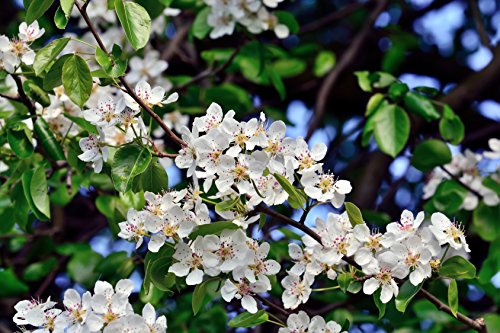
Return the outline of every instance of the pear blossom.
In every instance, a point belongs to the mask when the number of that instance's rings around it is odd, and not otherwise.
[[[118,224],[120,231],[117,236],[128,240],[133,240],[137,243],[135,248],[138,248],[142,245],[144,236],[148,235],[146,227],[146,221],[148,221],[150,217],[147,211],[137,211],[131,208],[127,213],[127,220]]]
[[[294,167],[299,169],[298,173],[303,173],[307,171],[313,170],[314,167],[320,167],[323,163],[316,163],[323,159],[326,154],[327,148],[325,144],[321,143],[315,144],[311,150],[309,150],[308,144],[302,137],[297,138],[297,143],[294,154],[295,154],[295,159],[293,159]]]
[[[394,278],[398,278],[403,279],[406,275],[406,271],[398,263],[397,257],[391,252],[385,252],[378,255],[374,264],[363,268],[363,270],[366,274],[374,276],[366,280],[363,285],[363,292],[369,295],[373,294],[378,288],[381,288],[380,300],[384,303],[388,303],[392,298],[397,296],[399,292],[399,288]]]
[[[491,151],[486,151],[482,154],[487,158],[492,159],[500,159],[500,139],[494,138],[492,138],[488,140],[488,144]]]
[[[395,222],[389,223],[386,227],[386,232],[382,238],[382,243],[385,247],[389,247],[396,242],[398,242],[408,238],[415,234],[415,232],[420,226],[424,219],[424,212],[419,212],[415,218],[413,214],[410,210],[404,210],[401,215],[400,222]]]
[[[87,137],[80,139],[79,145],[83,153],[77,156],[79,159],[85,162],[92,162],[93,168],[96,173],[100,173],[102,169],[104,161],[107,161],[108,155],[108,147],[102,144],[105,139],[104,132],[98,127],[99,135],[91,134]]]
[[[246,244],[246,235],[241,229],[235,230],[229,230],[227,229],[222,231],[220,237],[215,235],[208,235],[204,237],[204,251],[202,256],[205,267],[216,267],[223,272],[228,272],[233,270],[238,266],[248,262],[249,258],[248,254],[250,250]]]
[[[370,232],[370,230],[366,224],[357,224],[353,229],[353,234],[356,239],[361,245],[354,255],[354,259],[359,265],[364,266],[370,264],[374,259],[375,261],[374,255],[383,250],[382,241],[382,234],[378,232]]]
[[[302,278],[294,273],[289,273],[281,282],[281,284],[285,289],[282,295],[282,299],[285,309],[294,309],[302,303],[306,303],[307,302],[312,291],[311,286],[314,281],[314,277],[310,274],[305,273]]]
[[[25,42],[30,43],[41,37],[45,32],[44,28],[40,29],[39,26],[38,21],[35,20],[34,22],[29,25],[26,22],[22,22],[19,27],[19,33],[18,35],[21,40]]]
[[[255,313],[258,311],[257,304],[256,300],[251,295],[264,292],[268,289],[264,282],[259,281],[252,283],[249,282],[244,279],[236,282],[227,279],[222,287],[221,292],[222,297],[226,302],[230,302],[234,298],[241,299],[241,303],[242,307],[250,313]]]
[[[204,271],[203,258],[203,237],[198,236],[191,246],[182,242],[177,243],[172,257],[178,261],[170,266],[168,271],[179,277],[183,277],[186,276],[186,285],[195,285],[200,284],[203,280]]]
[[[346,180],[335,180],[334,175],[327,173],[316,173],[316,171],[307,171],[302,174],[301,182],[304,187],[304,191],[308,196],[321,202],[325,202],[330,201],[335,208],[340,208],[344,202],[346,194],[350,193],[352,189],[350,182]]]
[[[64,294],[64,298],[63,303],[67,311],[62,312],[55,320],[55,331],[62,331],[66,330],[78,332],[81,331],[93,331],[97,330],[96,326],[89,327],[89,323],[86,321],[92,316],[92,302],[91,293],[87,291],[81,296],[75,289],[69,289]]]
[[[392,246],[390,251],[399,259],[401,268],[406,269],[405,276],[409,274],[409,279],[412,284],[416,286],[422,282],[425,278],[429,278],[432,273],[430,262],[432,255],[429,249],[426,248],[419,236],[413,236],[404,240],[400,243],[397,243]],[[411,273],[408,272],[412,269]]]
[[[471,252],[465,238],[464,231],[459,223],[451,222],[449,218],[443,214],[438,212],[432,214],[431,219],[432,225],[429,227],[432,232],[439,242],[440,245],[449,244],[453,249],[459,250],[462,248],[467,252]]]
[[[109,96],[104,96],[99,99],[99,104],[98,108],[85,110],[83,113],[85,119],[94,125],[102,127],[105,126],[112,126],[120,122],[120,112],[116,108],[114,100]]]
[[[136,85],[134,91],[138,98],[142,100],[148,107],[159,106],[173,103],[178,100],[178,93],[171,93],[165,100],[165,89],[158,86],[153,88],[144,80],[140,80]],[[124,101],[126,106],[135,111],[140,111],[140,105],[128,94],[124,92]],[[119,108],[120,109],[124,108],[122,104]]]
[[[129,62],[129,66],[130,70],[127,75],[126,78],[128,81],[134,84],[141,81],[148,81],[156,78],[160,76],[168,67],[167,61],[160,59],[160,55],[158,51],[154,50],[148,50],[145,54],[143,59],[137,56],[132,57]]]
[[[154,333],[165,333],[167,328],[167,321],[165,316],[161,316],[157,317],[154,307],[149,303],[144,305],[142,312],[142,316],[147,326],[148,324],[149,331],[147,332]]]

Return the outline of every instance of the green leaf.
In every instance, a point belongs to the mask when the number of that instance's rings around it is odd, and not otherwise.
[[[354,204],[350,202],[345,202],[345,205],[349,220],[352,226],[353,227],[359,224],[363,224],[365,223],[363,217],[359,208]]]
[[[370,73],[368,77],[370,81],[372,86],[379,89],[381,88],[385,88],[389,86],[394,82],[396,81],[396,78],[392,75],[388,73],[379,71],[378,72]]]
[[[55,13],[54,18],[54,22],[57,28],[62,30],[65,29],[69,20],[67,16],[66,16],[61,7],[58,7]]]
[[[278,93],[280,97],[281,100],[284,100],[286,96],[286,89],[284,84],[282,80],[277,71],[273,68],[269,66],[267,68],[267,72],[271,80],[271,82],[274,87]]]
[[[401,312],[404,313],[407,307],[412,299],[418,292],[421,288],[423,284],[423,282],[416,286],[415,286],[408,280],[403,283],[399,290],[398,296],[397,296],[395,301],[396,309]]]
[[[292,208],[296,209],[300,208],[303,208],[306,202],[304,197],[298,193],[296,189],[290,182],[287,178],[275,172],[274,176],[282,188],[286,191],[289,196],[288,198],[288,202]]]
[[[443,108],[443,114],[441,119],[439,123],[439,130],[441,135],[443,139],[455,145],[459,144],[463,140],[465,133],[465,129],[464,125],[459,116],[457,116],[449,106],[445,105]]]
[[[246,312],[242,313],[233,318],[228,324],[231,327],[243,327],[247,328],[259,325],[265,323],[269,318],[267,312],[264,310],[260,310],[253,314]]]
[[[229,200],[227,200],[220,202],[215,205],[215,210],[219,212],[229,211],[233,209],[239,202],[240,201],[240,197],[236,197]]]
[[[44,90],[49,91],[53,89],[62,85],[62,69],[65,62],[68,58],[72,56],[71,54],[66,54],[57,59],[47,72],[43,79],[43,86]]]
[[[383,318],[385,314],[387,304],[382,302],[380,299],[381,289],[380,287],[373,295],[374,301],[376,306],[379,311],[379,315],[378,318],[379,320]]]
[[[476,270],[475,266],[466,259],[460,256],[455,256],[446,260],[442,265],[439,271],[440,276],[448,277],[454,279],[460,278],[467,279],[471,279],[475,278],[476,274]]]
[[[189,236],[190,239],[195,239],[199,236],[212,235],[219,235],[222,231],[227,229],[231,230],[235,230],[239,228],[237,225],[229,221],[220,221],[218,222],[214,222],[207,224],[196,226]]]
[[[251,111],[253,107],[251,97],[247,90],[233,84],[226,83],[211,87],[210,87],[205,90],[205,102],[208,103],[215,102],[221,105],[222,109],[235,109],[237,113],[243,113]]]
[[[31,179],[30,186],[30,193],[34,204],[37,209],[43,214],[50,219],[50,199],[48,193],[48,186],[45,172],[45,168],[42,166],[35,170]]]
[[[204,303],[205,296],[207,292],[207,288],[209,283],[213,281],[211,280],[207,280],[197,285],[196,286],[193,293],[192,300],[192,305],[193,315],[196,316],[203,305]]]
[[[0,288],[0,297],[4,298],[16,296],[27,293],[29,291],[29,287],[18,278],[13,271],[12,268],[0,268],[0,281],[2,281],[2,288]]]
[[[453,316],[457,317],[458,305],[458,292],[457,283],[455,279],[451,279],[448,289],[448,303]]]
[[[23,276],[24,280],[29,281],[37,281],[46,276],[55,268],[57,264],[57,260],[53,257],[52,257],[44,261],[33,263],[26,267],[24,271]]]
[[[83,129],[92,134],[98,134],[98,132],[95,125],[93,125],[89,122],[83,118],[74,116],[68,113],[64,113],[64,116],[76,124]]]
[[[100,275],[95,270],[95,268],[102,259],[101,255],[91,250],[86,251],[76,252],[71,258],[67,266],[67,270],[68,274],[72,280],[76,282],[81,284],[87,288],[91,288],[95,283]]]
[[[53,41],[38,51],[35,58],[33,65],[34,72],[38,77],[47,67],[59,54],[63,50],[71,38],[61,38]]]
[[[132,188],[135,192],[144,191],[149,191],[155,193],[159,193],[163,191],[168,189],[168,175],[164,168],[160,164],[156,159],[152,161],[144,172],[135,177]]]
[[[408,140],[410,132],[410,121],[408,116],[404,110],[393,104],[382,107],[374,116],[374,135],[379,148],[385,153],[395,158],[402,150],[405,146]]]
[[[24,192],[25,197],[31,210],[37,219],[42,220],[40,221],[45,221],[49,220],[49,218],[41,212],[39,210],[36,206],[34,202],[33,197],[31,193],[31,184],[34,172],[31,170],[26,170],[22,175],[22,185]]]
[[[454,180],[443,180],[439,185],[431,199],[425,206],[425,210],[429,212],[434,212],[439,211],[444,213],[448,215],[452,215],[456,213],[462,204],[464,200],[468,193],[466,189]]]
[[[127,192],[131,187],[133,178],[146,170],[152,158],[151,154],[148,149],[142,147],[134,143],[120,148],[116,152],[111,165],[112,171],[112,177],[115,188],[120,192]]]
[[[369,78],[370,73],[367,71],[356,71],[358,72],[354,72],[354,74],[357,78],[358,82],[358,84],[362,90],[366,92],[370,92],[372,91],[371,82]]]
[[[100,261],[95,267],[95,271],[100,274],[100,278],[113,284],[121,279],[128,278],[135,268],[133,258],[129,257],[125,251],[121,251],[112,253]]]
[[[199,39],[204,39],[208,34],[212,28],[212,27],[208,25],[208,17],[211,12],[211,7],[207,7],[198,12],[194,21],[191,29],[194,36]]]
[[[51,6],[53,2],[53,0],[31,0],[26,12],[26,16],[25,19],[28,25],[32,23],[43,15]]]
[[[260,213],[259,221],[259,225],[258,230],[260,231],[264,226],[267,220],[267,216],[263,213]]]
[[[63,11],[67,18],[70,18],[74,3],[75,0],[60,0],[60,5]]]
[[[89,98],[92,91],[93,82],[89,67],[84,59],[77,55],[73,55],[65,61],[62,70],[62,82],[66,93],[73,102],[82,108],[85,103]]]
[[[38,117],[34,124],[34,129],[36,137],[44,149],[50,159],[55,160],[65,160],[64,153],[59,143],[55,138],[46,121],[42,117]]]
[[[376,94],[372,95],[367,104],[366,110],[365,112],[365,116],[368,117],[376,113],[377,111],[378,110],[384,106],[387,106],[388,104],[387,100],[385,99],[385,95],[380,93],[374,93]]]
[[[336,61],[336,57],[334,53],[330,51],[322,51],[316,56],[313,68],[313,72],[316,77],[321,77],[327,74],[335,65]]]
[[[350,284],[353,279],[352,274],[345,272],[342,273],[337,276],[337,281],[339,286],[341,290],[345,293]]]
[[[47,93],[40,87],[34,82],[31,80],[25,80],[23,83],[23,89],[26,94],[28,97],[42,105],[43,107],[47,107],[51,105],[51,102],[49,97]]]
[[[481,201],[478,206],[473,212],[473,221],[474,229],[481,237],[483,239],[489,242],[494,241],[500,234],[500,229],[497,224],[500,218],[500,205],[489,206],[484,203],[484,201]]]
[[[498,196],[500,196],[500,182],[495,179],[491,176],[484,178],[483,183],[484,186],[494,191],[497,195]]]
[[[11,126],[7,128],[7,139],[11,148],[18,157],[22,158],[26,158],[32,155],[34,151],[34,149],[31,138],[31,133],[27,127],[21,122]]]
[[[121,51],[120,47],[115,44],[113,48],[115,54],[111,53],[110,55],[106,54],[101,48],[97,47],[95,52],[96,60],[101,67],[108,76],[114,78],[118,77],[123,76],[126,70],[127,66],[127,61],[120,59],[122,51]]]
[[[300,27],[294,15],[289,12],[285,11],[274,11],[273,13],[278,19],[279,24],[283,24],[289,28],[290,34],[296,34],[300,31]]]
[[[139,4],[122,0],[115,0],[115,9],[118,17],[128,39],[134,49],[137,50],[143,48],[147,43],[149,39],[151,31],[151,19],[147,11]]]
[[[397,101],[404,97],[406,97],[405,96],[409,90],[408,86],[407,85],[403,83],[395,82],[390,85],[388,93],[391,99],[395,101]]]
[[[423,172],[427,172],[433,170],[435,167],[444,165],[452,161],[452,157],[451,152],[448,146],[443,142],[439,140],[434,139],[430,139],[422,142],[417,145],[414,150],[412,158],[411,163],[414,167]]]
[[[405,105],[407,109],[411,112],[416,114],[422,117],[427,121],[436,120],[440,118],[440,114],[436,110],[431,101],[426,97],[413,92],[410,92],[405,95],[404,100]]]
[[[274,62],[272,66],[277,73],[281,78],[287,78],[296,76],[304,72],[307,66],[304,60],[293,58],[289,58],[285,59],[280,59]]]

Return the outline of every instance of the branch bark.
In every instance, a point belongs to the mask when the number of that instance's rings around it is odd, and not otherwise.
[[[321,86],[316,99],[315,112],[314,117],[310,125],[305,139],[308,140],[323,121],[326,109],[326,106],[330,92],[338,82],[341,76],[346,70],[350,68],[353,63],[362,49],[376,19],[381,14],[388,4],[389,0],[380,0],[370,15],[362,29],[356,36],[337,64],[324,80]]]

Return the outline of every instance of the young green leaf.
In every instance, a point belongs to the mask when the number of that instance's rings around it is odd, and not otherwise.
[[[47,67],[60,53],[64,49],[68,42],[69,42],[70,38],[61,38],[53,41],[38,51],[35,58],[33,65],[34,72],[38,77]]]
[[[421,288],[423,284],[423,282],[416,286],[415,286],[408,280],[404,282],[402,286],[400,286],[399,292],[397,296],[395,301],[396,309],[401,312],[404,313],[407,307],[412,299],[418,292]]]
[[[448,303],[451,311],[454,316],[457,317],[458,305],[458,292],[457,283],[455,279],[451,279],[448,289]]]
[[[452,160],[451,152],[448,146],[443,142],[439,140],[434,139],[430,139],[422,142],[417,145],[414,150],[411,162],[413,166],[423,172],[427,172],[433,169],[438,166],[444,165],[448,163]]]
[[[203,236],[212,234],[215,235],[219,235],[222,231],[227,229],[231,230],[235,230],[239,228],[237,225],[229,221],[221,221],[217,222],[214,222],[207,224],[196,226],[189,236],[190,239],[195,239],[199,236]]]
[[[378,319],[380,320],[385,314],[387,303],[383,303],[380,299],[381,289],[380,287],[373,295],[374,301],[377,308],[379,310],[379,314]]]
[[[359,224],[363,224],[365,223],[360,210],[356,205],[350,202],[345,202],[345,205],[349,220],[352,226],[353,227]]]
[[[471,279],[475,278],[476,274],[476,267],[466,259],[460,256],[453,256],[445,261],[442,265],[439,271],[439,275],[442,276],[454,279],[460,278],[467,279]]]
[[[380,109],[374,116],[374,135],[379,148],[385,153],[393,157],[397,156],[405,146],[408,140],[410,132],[410,121],[408,116],[405,111],[396,105],[390,104]]]
[[[31,0],[26,12],[26,16],[25,21],[26,19],[27,24],[30,24],[42,16],[51,6],[54,1],[52,0]]]
[[[62,10],[68,19],[71,16],[72,8],[73,10],[74,2],[76,0],[60,0],[60,5],[62,9]]]
[[[240,200],[240,197],[236,197],[229,200],[227,200],[220,202],[215,205],[215,210],[221,212],[232,210]]]
[[[409,111],[421,116],[427,121],[436,120],[440,118],[440,114],[436,110],[431,101],[426,97],[413,92],[408,92],[404,98],[404,102],[406,107]]]
[[[134,49],[137,50],[143,48],[147,43],[149,39],[151,30],[151,19],[147,11],[140,5],[136,3],[123,0],[115,0],[115,9],[118,17],[128,39]]]
[[[304,207],[305,201],[304,197],[298,193],[298,192],[295,188],[290,182],[287,178],[275,172],[274,176],[280,185],[287,193],[289,195],[288,202],[292,208],[296,209]]]
[[[33,81],[28,79],[23,82],[23,89],[27,96],[40,104],[44,107],[46,107],[50,106],[51,102],[49,97],[47,93]]]
[[[204,39],[208,34],[212,28],[212,27],[208,25],[208,16],[211,12],[211,9],[209,7],[205,7],[205,8],[198,12],[192,26],[192,32],[195,37],[199,39]]]
[[[443,108],[443,114],[441,119],[439,123],[439,130],[441,135],[443,139],[455,145],[460,143],[464,137],[465,133],[465,129],[464,125],[459,116],[457,116],[449,106],[445,105]]]
[[[155,193],[159,193],[163,191],[168,189],[168,175],[164,168],[160,164],[156,159],[151,162],[146,170],[134,178],[133,183],[132,189],[136,192],[145,191],[149,191]]]
[[[197,285],[196,286],[193,293],[192,300],[192,305],[193,315],[196,316],[204,304],[205,294],[206,296],[208,284],[214,280],[207,280]]]
[[[120,192],[126,192],[132,187],[132,179],[146,170],[152,158],[151,154],[148,149],[142,147],[134,143],[129,145],[124,146],[118,149],[115,154],[111,166],[112,170],[111,174],[115,188]]]
[[[38,140],[45,150],[49,158],[56,161],[59,160],[65,160],[65,156],[60,144],[55,138],[52,132],[49,128],[48,123],[42,117],[38,117],[34,124],[34,131]]]
[[[84,59],[77,55],[73,55],[65,61],[62,70],[62,82],[66,93],[73,102],[82,108],[85,103],[89,98],[92,91],[93,82],[89,67]]]
[[[30,186],[30,193],[34,204],[37,209],[43,214],[50,219],[50,199],[48,193],[48,186],[45,171],[45,169],[42,165],[35,170],[31,179]]]
[[[25,197],[27,202],[28,202],[30,208],[36,218],[41,221],[48,221],[49,217],[45,215],[41,212],[39,210],[35,205],[31,191],[31,184],[34,173],[32,170],[26,170],[22,175],[22,185],[24,192]]]
[[[247,328],[259,325],[265,323],[269,318],[267,312],[264,310],[260,310],[253,314],[246,312],[242,313],[233,318],[228,324],[231,327],[242,327]]]
[[[334,53],[330,51],[322,51],[316,56],[315,60],[313,70],[315,76],[320,77],[321,77],[325,75],[334,67],[336,62],[336,58]]]
[[[31,138],[31,132],[23,123],[19,122],[7,128],[7,139],[11,148],[18,157],[22,158],[26,158],[32,155],[34,151],[34,149]]]
[[[54,18],[54,22],[57,28],[62,30],[66,28],[68,21],[69,21],[68,18],[63,11],[61,7],[58,7],[55,13]]]

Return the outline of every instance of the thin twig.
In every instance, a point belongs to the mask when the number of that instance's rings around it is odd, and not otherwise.
[[[296,221],[269,208],[261,204],[256,207],[256,211],[264,213],[296,228],[301,230],[308,235],[317,241],[322,245],[321,237],[315,232],[306,226],[301,224]],[[486,327],[483,320],[481,319],[474,320],[462,314],[457,312],[457,319],[477,331],[483,333],[487,333]],[[427,291],[422,288],[419,293],[437,306],[438,309],[452,315],[451,309],[442,302]],[[342,259],[349,264],[359,269],[360,267],[352,258],[344,256]]]
[[[310,139],[312,135],[321,124],[325,115],[327,101],[332,89],[339,80],[341,75],[350,67],[357,57],[361,50],[368,36],[375,21],[387,6],[389,2],[388,0],[380,0],[375,8],[370,15],[362,29],[356,36],[340,59],[338,63],[324,80],[321,86],[316,99],[314,117],[310,125],[306,136],[306,140]]]
[[[282,308],[278,305],[257,294],[255,294],[254,297],[266,305],[272,308],[281,314],[288,317],[290,314],[290,312]]]
[[[187,144],[175,134],[163,121],[160,116],[153,111],[149,106],[145,104],[143,100],[137,96],[137,95],[123,76],[118,78],[129,95],[155,120],[166,133],[169,138],[174,142],[180,146],[184,146]],[[78,1],[75,1],[75,5],[79,11],[99,46],[109,57],[109,53],[106,48],[92,22],[88,15],[82,6]]]
[[[34,122],[37,120],[36,109],[35,105],[34,105],[25,93],[23,87],[23,85],[21,79],[18,75],[12,74],[11,75],[15,82],[18,90],[19,96],[20,101],[27,107],[30,114],[33,119],[31,120]]]
[[[468,185],[464,183],[455,175],[450,172],[446,167],[442,166],[440,166],[440,170],[441,169],[464,188],[476,196],[481,199],[483,199],[483,195],[481,194],[477,191],[473,189]]]
[[[12,96],[1,93],[0,92],[0,97],[7,99],[12,101],[21,102],[21,100],[19,96]]]
[[[223,71],[230,66],[233,61],[239,52],[240,50],[240,46],[238,46],[224,63],[214,69],[208,69],[202,72],[187,82],[177,87],[177,90],[181,91],[185,89],[190,85],[199,81],[203,80],[203,79],[208,77],[215,76]]]
[[[470,7],[477,31],[479,35],[482,44],[493,52],[495,50],[494,49],[484,25],[480,10],[478,5],[477,0],[470,0],[469,3],[470,3]]]

